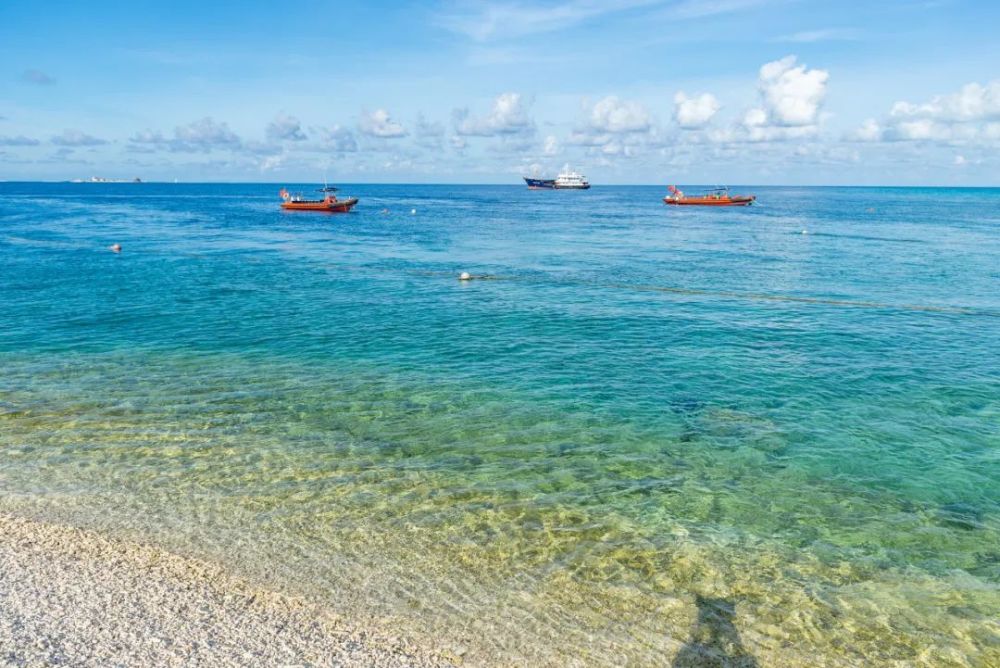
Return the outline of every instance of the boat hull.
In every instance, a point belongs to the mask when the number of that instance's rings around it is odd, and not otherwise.
[[[556,187],[554,179],[540,179],[525,177],[523,177],[529,189],[533,190],[550,189],[555,189]]]
[[[352,197],[343,200],[331,201],[286,201],[281,204],[282,209],[293,211],[306,211],[336,213],[345,213],[350,211],[358,202],[357,198]]]
[[[664,203],[668,205],[685,206],[747,206],[752,204],[755,200],[755,196],[738,196],[714,198],[708,197],[685,197],[681,198],[669,197],[664,197]]]
[[[553,189],[585,190],[591,187],[589,183],[585,184],[575,185],[564,185],[556,184]]]

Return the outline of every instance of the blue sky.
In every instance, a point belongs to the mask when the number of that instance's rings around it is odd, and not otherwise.
[[[238,2],[41,3],[6,0],[0,7],[0,180],[65,179],[96,176],[189,181],[317,181],[420,182],[517,182],[521,173],[553,174],[567,164],[588,174],[594,183],[906,184],[998,185],[1000,175],[1000,3],[982,0],[888,0],[877,2],[782,0],[567,0],[552,2]]]

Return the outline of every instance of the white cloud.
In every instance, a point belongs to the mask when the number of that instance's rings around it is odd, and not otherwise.
[[[824,41],[853,41],[858,39],[858,32],[850,29],[836,28],[828,28],[806,31],[802,31],[780,37],[774,41],[780,42],[803,43],[812,43]]]
[[[352,131],[335,124],[328,128],[322,128],[319,132],[322,142],[318,149],[325,151],[329,151],[339,153],[357,152],[359,148],[357,141]]]
[[[129,138],[129,142],[144,144],[159,144],[167,142],[161,133],[147,129],[136,133]]]
[[[729,145],[750,142],[777,142],[807,139],[818,135],[829,73],[797,64],[795,56],[790,55],[779,60],[766,63],[760,68],[758,78],[759,105],[746,110],[740,119],[728,128],[707,127],[710,120],[714,118],[721,106],[715,97],[707,93],[689,97],[682,90],[674,96],[675,110],[674,117],[680,127],[689,130],[679,137],[684,143]]]
[[[819,109],[825,97],[829,74],[825,70],[809,69],[804,65],[796,65],[796,57],[791,55],[776,61],[770,62],[761,67],[758,84],[764,108],[772,125],[789,127],[814,125],[817,121]]]
[[[958,142],[978,140],[995,141],[1000,139],[1000,79],[985,85],[973,82],[965,85],[953,94],[932,97],[930,101],[917,104],[904,101],[896,102],[885,119],[881,123],[873,119],[868,120],[849,137],[859,141],[921,141]]]
[[[467,109],[458,109],[453,112],[453,119],[456,133],[465,136],[491,136],[517,134],[528,134],[534,131],[534,123],[528,115],[522,95],[518,93],[508,92],[500,95],[495,98],[492,109],[489,115],[485,117],[471,117]]]
[[[651,146],[655,146],[656,140],[655,134],[651,129],[644,132],[597,132],[590,130],[574,130],[567,139],[568,144],[584,147],[588,155],[597,157],[604,156],[623,157],[630,158],[638,155]]]
[[[554,156],[558,154],[560,149],[558,139],[554,136],[550,135],[545,138],[543,146],[543,154],[546,156]]]
[[[261,162],[259,168],[261,172],[274,171],[280,169],[286,161],[287,157],[285,154],[278,154],[276,155],[271,155],[264,158]]]
[[[600,132],[615,133],[646,132],[651,128],[651,119],[649,113],[641,103],[622,100],[613,95],[604,98],[596,103],[590,111],[589,124],[592,129]]]
[[[427,121],[421,112],[417,117],[415,132],[417,136],[426,137],[442,137],[445,133],[444,125],[440,122],[434,121]]]
[[[225,122],[216,122],[209,116],[185,125],[176,127],[174,133],[175,138],[170,143],[172,150],[183,151],[208,151],[218,148],[238,148],[242,143],[239,137],[231,131]]]
[[[52,137],[51,142],[56,145],[68,147],[91,146],[103,145],[108,143],[108,141],[100,138],[94,137],[76,129],[66,129],[59,135]]]
[[[438,23],[447,29],[478,41],[485,41],[501,38],[510,38],[565,29],[583,22],[606,15],[644,6],[662,4],[664,0],[620,0],[616,2],[608,2],[604,0],[566,0],[557,4],[525,2],[456,3],[453,8],[438,18]]]
[[[295,117],[279,114],[267,125],[265,134],[270,141],[303,141],[308,138],[302,130],[299,120]]]
[[[819,129],[820,111],[826,95],[826,85],[829,78],[828,72],[796,64],[796,56],[790,55],[778,60],[767,63],[759,69],[758,86],[761,105],[745,111],[740,130],[726,133],[707,133],[708,140],[726,142],[736,140],[759,142],[769,142],[800,139],[816,135]]]
[[[967,84],[954,94],[934,97],[928,103],[916,105],[906,102],[897,102],[889,113],[892,118],[924,118],[953,123],[995,120],[1000,120],[1000,80],[996,80],[984,86],[974,82]]]
[[[750,9],[773,2],[773,0],[683,0],[669,8],[669,16],[674,19],[678,18],[693,19],[742,11]]]
[[[848,136],[848,139],[861,142],[875,142],[882,140],[883,129],[879,123],[874,118],[869,118],[858,128]]]
[[[713,118],[720,108],[720,104],[714,96],[708,93],[688,97],[682,90],[674,95],[675,112],[674,117],[679,126],[686,129],[695,129],[703,127]]]
[[[406,136],[407,132],[401,124],[391,119],[389,112],[383,109],[377,109],[373,112],[364,112],[359,123],[359,128],[362,133],[370,136],[384,138],[397,138]]]
[[[40,142],[36,139],[26,137],[22,135],[16,136],[0,136],[0,146],[7,146],[11,147],[16,146],[37,146]]]
[[[818,129],[815,125],[792,127],[787,127],[767,125],[763,126],[746,128],[747,131],[746,140],[753,142],[767,142],[782,141],[802,139],[813,137],[817,134]]]

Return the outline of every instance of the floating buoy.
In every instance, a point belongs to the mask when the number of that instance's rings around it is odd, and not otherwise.
[[[109,249],[116,253],[120,253],[121,251],[121,245],[117,243],[115,243],[110,246],[109,245]]]
[[[417,211],[416,211],[415,207],[414,209],[411,209],[411,215],[415,215]]]
[[[808,234],[808,230],[804,229],[803,229],[801,233],[801,234],[806,235]]]
[[[472,276],[467,272],[462,272],[459,277],[460,280],[465,281],[471,280]]]

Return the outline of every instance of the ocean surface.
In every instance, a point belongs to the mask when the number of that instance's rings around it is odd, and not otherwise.
[[[739,666],[846,665],[997,666],[1000,651],[1000,189],[754,187],[760,206],[726,210],[665,207],[665,188],[596,186],[587,192],[529,191],[521,186],[347,185],[361,203],[347,216],[281,212],[275,184],[0,184],[0,510],[98,529],[224,563],[242,575],[420,638],[473,664],[681,666],[711,658]]]

